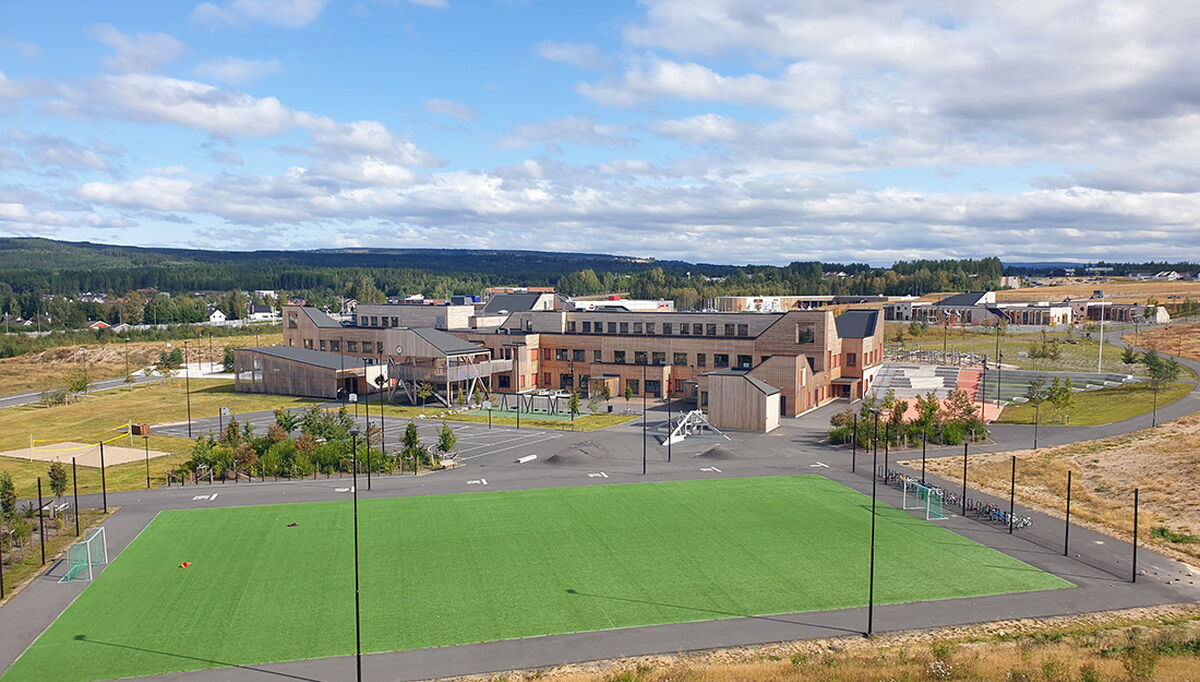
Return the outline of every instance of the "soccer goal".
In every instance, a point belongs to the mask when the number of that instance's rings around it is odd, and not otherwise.
[[[66,574],[60,579],[60,583],[82,580],[91,581],[94,577],[95,567],[108,564],[108,558],[105,531],[104,527],[99,527],[88,535],[85,539],[71,545],[68,550],[68,565]]]
[[[926,513],[926,520],[937,520],[946,518],[943,512],[943,494],[940,489],[925,485],[915,479],[906,478],[904,482],[903,510],[924,509]]]

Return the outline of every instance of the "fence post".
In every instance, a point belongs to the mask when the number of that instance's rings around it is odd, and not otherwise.
[[[1070,519],[1072,473],[1069,469],[1068,474],[1066,501],[1066,512],[1064,532],[1064,556],[1069,556],[1069,541]]]

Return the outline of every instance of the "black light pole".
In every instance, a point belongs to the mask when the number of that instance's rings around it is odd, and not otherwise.
[[[1001,362],[1002,356],[1000,350],[1000,334],[1001,330],[999,318],[998,318],[996,328],[996,351],[997,383],[996,391],[997,389],[996,403],[998,407],[1000,405],[1001,371]]]
[[[962,504],[962,513],[964,517],[966,514],[966,504],[967,482],[967,469],[968,443],[964,442],[963,459],[963,473],[962,496],[961,502]]]
[[[872,475],[872,502],[870,555],[869,568],[868,617],[867,637],[871,636],[873,632],[873,605],[875,553],[876,521],[876,501],[877,477]],[[875,417],[875,425],[874,429],[875,439],[874,455],[872,461],[872,471],[876,470],[878,450],[877,444],[879,410],[872,407],[871,411]]]
[[[872,474],[873,480],[877,475],[877,468],[876,464],[878,453],[878,425],[879,413],[878,409],[873,408],[870,410],[874,415],[874,427],[872,436],[873,448],[873,455]]]
[[[190,372],[188,368],[188,340],[184,340],[184,357],[185,379],[185,390],[187,406],[188,438],[192,438],[192,427],[190,413]]]
[[[72,456],[72,478],[74,502],[74,511],[76,531],[77,538],[80,536],[79,517],[78,494],[77,480],[76,463],[76,458]]]
[[[927,432],[923,429],[922,432],[922,465],[921,482],[925,486],[926,464]]]
[[[357,442],[358,430],[353,428],[350,432],[352,439],[353,483],[352,482],[353,501],[354,551],[355,573],[356,648],[356,679],[361,682],[362,678],[361,653],[360,587],[359,582],[359,554],[358,529],[357,480]]]
[[[1013,515],[1015,511],[1015,483],[1016,459],[1015,454],[1012,458],[1011,472],[1010,493],[1009,534],[1013,534],[1014,528]]]
[[[885,422],[884,461],[883,473],[885,486],[888,482],[889,446],[890,442],[890,421]]]
[[[107,515],[107,506],[106,483],[105,470],[104,455],[103,442],[99,442],[100,465],[100,469],[102,480],[102,494],[103,512]]]
[[[986,423],[985,412],[986,380],[986,374],[988,363],[987,355],[985,353],[983,360],[983,368],[981,372],[979,393],[980,403],[980,419]]]
[[[854,473],[856,466],[857,444],[857,413],[853,417],[852,447],[852,473]]]
[[[1068,475],[1066,499],[1066,511],[1064,533],[1064,556],[1069,556],[1069,542],[1070,520],[1071,489],[1072,485],[1072,471],[1068,470]]]
[[[365,434],[366,446],[369,451],[369,407],[370,403],[369,396],[369,387],[371,382],[367,379],[368,369],[368,361],[364,357],[363,362],[364,373],[363,378],[363,384],[367,387],[367,391],[364,395],[363,400],[365,425]]]
[[[381,453],[386,456],[386,431],[384,410],[385,394],[383,380],[383,357],[381,352],[380,357],[380,372],[379,376],[381,383],[379,384],[380,392],[380,410],[379,410],[381,426],[381,436],[380,441]],[[371,474],[370,457],[370,453],[368,448],[368,490],[371,490],[370,479]]]
[[[647,448],[646,444],[647,426],[646,377],[646,368],[643,364],[643,373],[642,382],[640,388],[643,395],[643,422],[642,426],[643,436],[643,469],[642,474],[646,476],[647,468]]]
[[[668,412],[667,429],[668,463],[671,463],[672,427],[671,400],[671,378],[667,378],[666,383],[667,414]]]
[[[1152,423],[1152,427],[1156,427],[1156,417],[1157,399],[1157,395],[1158,387],[1156,383],[1153,383],[1153,402]]]
[[[0,547],[0,599],[1,601],[4,597],[3,566],[3,562],[2,547]]]
[[[145,459],[146,479],[147,489],[149,490],[151,486],[150,477],[149,461],[148,448],[148,435],[144,435],[145,455]]]
[[[1133,489],[1133,579],[1128,582],[1138,582],[1138,489]],[[42,563],[47,563],[43,559]]]
[[[37,477],[37,537],[41,539],[40,545],[42,545],[42,566],[46,566],[46,522],[44,522],[45,516],[42,515],[42,477]],[[1136,520],[1133,525],[1136,526]]]
[[[1033,442],[1033,448],[1035,451],[1038,447],[1038,428],[1040,421],[1040,403],[1034,403],[1035,414],[1035,418]]]

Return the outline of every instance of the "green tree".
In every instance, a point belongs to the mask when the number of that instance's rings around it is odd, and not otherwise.
[[[289,434],[294,430],[301,421],[300,417],[284,408],[277,408],[274,413],[276,424]]]
[[[0,511],[6,517],[11,517],[16,511],[16,499],[15,489],[10,472],[0,472]]]
[[[1030,404],[1037,405],[1041,403],[1047,398],[1048,394],[1045,384],[1045,378],[1042,376],[1036,376],[1028,382],[1024,396]]]
[[[1126,365],[1128,373],[1132,373],[1133,366],[1138,363],[1140,359],[1139,354],[1130,347],[1126,347],[1121,354],[1121,362]]]
[[[434,395],[434,389],[431,383],[424,381],[417,382],[416,390],[416,394],[422,401],[422,408],[426,405],[428,399]]]
[[[89,370],[85,367],[81,366],[72,370],[68,375],[66,381],[68,392],[74,395],[86,394],[90,390],[92,379]]]
[[[413,473],[417,473],[419,464],[425,461],[428,455],[428,451],[426,447],[420,443],[418,431],[414,421],[411,419],[401,437],[402,449],[401,455],[403,459],[407,459],[411,461],[413,465]]]
[[[579,413],[580,409],[580,398],[578,392],[572,389],[568,401],[568,409],[573,420],[575,415]]]
[[[67,486],[67,476],[64,466],[58,462],[51,463],[48,473],[49,485],[52,492],[56,498],[61,498]]]
[[[611,400],[612,396],[610,388],[606,381],[603,386],[602,394],[602,398],[607,406]]]
[[[449,426],[443,421],[441,425],[438,429],[438,438],[437,449],[441,454],[441,458],[445,458],[456,447],[457,441],[457,436]]]
[[[227,373],[235,372],[235,359],[234,346],[228,345],[223,348],[223,370]]]
[[[633,399],[634,393],[632,386],[627,382],[624,391],[624,398],[627,403]]]
[[[1147,350],[1142,357],[1142,362],[1146,366],[1150,379],[1152,389],[1158,390],[1172,383],[1178,379],[1181,371],[1179,363],[1174,358],[1164,359],[1154,350]]]
[[[1073,383],[1069,377],[1064,381],[1057,377],[1055,377],[1047,393],[1047,400],[1051,403],[1057,415],[1065,416],[1067,412],[1074,402],[1073,393]]]

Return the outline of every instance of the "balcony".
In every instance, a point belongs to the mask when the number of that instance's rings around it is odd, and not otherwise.
[[[511,371],[513,367],[513,359],[495,359],[471,364],[454,365],[449,367],[442,366],[395,364],[390,367],[391,377],[411,381],[434,381],[440,383],[450,381],[462,381],[469,380],[478,376],[487,377],[493,374]]]

